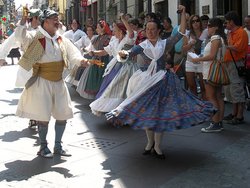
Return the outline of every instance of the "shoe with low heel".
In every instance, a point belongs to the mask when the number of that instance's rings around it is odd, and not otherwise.
[[[144,152],[141,154],[146,155],[150,155],[151,153],[151,149],[149,150],[144,149]]]
[[[154,147],[154,143],[151,148],[151,149],[148,150],[144,149],[144,152],[141,154],[146,155],[150,155]]]
[[[162,153],[163,154],[158,154],[154,149],[154,153],[156,157],[156,158],[164,160],[166,158],[164,154]]]

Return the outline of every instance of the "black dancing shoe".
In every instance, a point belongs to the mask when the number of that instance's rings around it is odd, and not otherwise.
[[[154,149],[154,154],[156,157],[156,158],[164,160],[166,158],[164,154],[158,154]]]
[[[151,150],[152,151],[154,147],[154,142],[152,146],[149,150],[144,149],[144,152],[141,154],[146,155],[147,155],[151,154]]]

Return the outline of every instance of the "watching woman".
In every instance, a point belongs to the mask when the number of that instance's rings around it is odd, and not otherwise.
[[[222,93],[222,85],[216,85],[216,86],[207,82],[208,75],[210,68],[210,66],[214,59],[221,59],[221,57],[224,57],[225,48],[225,44],[227,44],[226,36],[224,32],[223,23],[219,18],[214,18],[208,21],[208,35],[210,36],[210,40],[209,41],[205,47],[204,51],[204,55],[203,57],[195,58],[194,59],[190,58],[190,61],[194,63],[202,63],[203,67],[203,71],[202,72],[205,85],[205,88],[207,100],[209,100],[218,110],[214,116],[212,117],[212,121],[208,127],[204,128],[201,129],[202,132],[219,132],[223,130],[222,122],[224,115],[224,103]]]

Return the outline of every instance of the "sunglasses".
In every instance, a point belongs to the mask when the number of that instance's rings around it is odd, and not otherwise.
[[[196,20],[192,20],[191,23],[191,24],[198,23],[201,21],[198,19],[194,19]]]

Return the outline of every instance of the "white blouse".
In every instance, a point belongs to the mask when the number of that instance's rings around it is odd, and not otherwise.
[[[206,55],[210,54],[211,48],[211,42],[215,40],[220,40],[222,41],[222,45],[221,50],[219,49],[217,53],[216,59],[221,59],[221,54],[223,59],[225,52],[225,48],[226,50],[225,45],[223,39],[218,35],[213,35],[210,40],[205,47],[204,52],[204,56],[208,56]],[[205,79],[205,81],[208,77],[208,73],[209,73],[210,66],[213,61],[204,61],[203,64],[203,69],[202,73],[203,75],[203,79]],[[221,53],[222,51],[222,54]]]
[[[87,36],[85,32],[79,29],[74,32],[73,30],[66,31],[63,35],[65,37],[72,41],[74,43],[79,40],[82,36]]]

